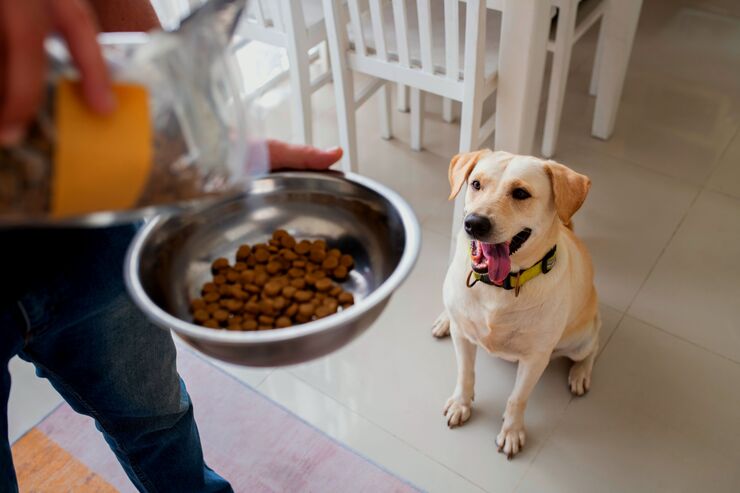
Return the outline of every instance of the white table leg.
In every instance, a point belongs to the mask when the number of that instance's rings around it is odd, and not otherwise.
[[[495,142],[495,149],[522,154],[532,153],[546,58],[546,44],[549,31],[551,3],[545,0],[505,0],[502,23],[501,43],[498,79]]]
[[[641,10],[642,0],[606,0],[609,2],[601,25],[600,42],[599,72],[597,78],[596,103],[592,131],[593,136],[602,139],[608,139],[613,132],[627,68]]]

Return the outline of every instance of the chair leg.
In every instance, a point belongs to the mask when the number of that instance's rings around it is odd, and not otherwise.
[[[287,53],[289,64],[289,73],[291,89],[291,102],[293,139],[297,142],[305,144],[312,144],[312,131],[311,91],[310,82],[310,63],[305,28],[300,27],[303,20],[294,18],[295,12],[290,11],[285,21],[294,33],[287,44]]]
[[[391,112],[390,83],[385,83],[378,92],[379,104],[379,111],[381,122],[381,137],[386,140],[392,139],[392,121]]]
[[[597,95],[598,82],[598,78],[600,67],[603,48],[603,28],[599,25],[599,34],[597,42],[589,87],[589,93],[592,97]]]
[[[415,151],[420,151],[422,148],[423,133],[424,113],[424,92],[416,88],[411,88],[410,100],[411,122],[411,148]]]
[[[346,59],[346,54],[348,43],[346,36],[346,31],[341,23],[342,17],[339,3],[329,0],[324,0],[323,3],[327,32],[335,97],[340,146],[345,150],[341,164],[343,172],[358,172],[358,167],[355,102],[353,78]]]
[[[396,85],[397,93],[397,108],[399,112],[404,112],[404,113],[409,111],[409,87],[400,83]]]
[[[559,8],[556,31],[555,45],[546,113],[542,147],[542,154],[546,157],[552,157],[556,149],[563,106],[574,37],[577,11],[577,0],[562,3]]]
[[[448,123],[453,123],[456,117],[455,110],[455,101],[449,98],[443,98],[443,108],[442,112],[443,120]]]
[[[603,37],[604,37],[597,84],[597,94],[592,131],[593,136],[602,139],[608,139],[613,132],[626,73],[639,18],[642,0],[607,0],[608,4],[602,22]]]

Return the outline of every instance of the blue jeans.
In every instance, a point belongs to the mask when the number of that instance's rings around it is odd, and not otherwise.
[[[230,485],[205,464],[191,401],[184,384],[177,374],[175,346],[169,333],[151,325],[128,298],[122,278],[123,257],[135,230],[133,225],[95,230],[58,230],[0,232],[0,266],[4,273],[0,297],[0,491],[18,491],[8,438],[7,403],[10,387],[9,361],[15,354],[34,364],[40,377],[46,377],[75,411],[92,417],[134,485],[142,492],[232,492]]]

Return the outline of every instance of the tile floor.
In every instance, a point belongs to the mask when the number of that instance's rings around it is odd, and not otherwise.
[[[447,202],[446,167],[457,146],[458,127],[441,121],[439,99],[428,98],[424,152],[410,151],[408,114],[394,113],[394,140],[379,139],[377,106],[369,103],[359,114],[361,172],[394,188],[406,197],[417,213],[423,229],[423,247],[417,267],[374,326],[349,346],[319,361],[279,370],[252,370],[224,365],[226,369],[322,430],[427,491],[545,491],[740,491],[740,328],[740,60],[740,5],[732,0],[646,0],[614,136],[606,143],[589,137],[593,100],[586,94],[595,36],[588,34],[576,48],[564,113],[558,159],[593,178],[593,189],[583,209],[576,217],[578,231],[593,253],[604,321],[602,351],[594,370],[593,390],[584,398],[573,399],[566,388],[567,362],[553,361],[534,391],[527,411],[528,439],[526,450],[511,463],[497,453],[493,442],[515,373],[514,365],[483,356],[477,361],[477,396],[471,421],[460,429],[448,431],[440,411],[455,382],[455,362],[450,340],[434,341],[428,329],[441,308],[441,285],[447,261],[451,207]],[[14,361],[10,414],[11,438],[17,437],[60,401],[56,393],[23,362]],[[337,142],[332,96],[328,87],[315,95],[318,145],[333,145]],[[285,139],[287,88],[279,88],[264,101],[265,132]]]

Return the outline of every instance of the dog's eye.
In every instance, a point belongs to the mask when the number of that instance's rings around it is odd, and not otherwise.
[[[531,197],[530,193],[525,190],[526,189],[520,188],[515,188],[512,192],[512,197],[517,200],[525,200]]]
[[[477,180],[475,180],[471,182],[471,184],[472,188],[476,190],[480,190],[481,186],[480,182]]]

